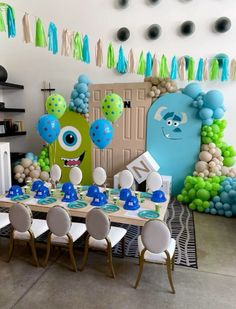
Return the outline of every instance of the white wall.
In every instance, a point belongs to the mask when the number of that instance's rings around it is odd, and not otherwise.
[[[148,6],[146,0],[131,0],[128,9],[116,9],[114,0],[43,0],[39,1],[15,0],[6,1],[16,8],[17,28],[17,37],[13,39],[7,39],[5,34],[0,33],[0,63],[7,68],[9,75],[9,82],[22,83],[25,87],[25,91],[11,92],[4,96],[8,106],[21,106],[26,108],[25,123],[28,133],[26,137],[10,138],[12,151],[38,151],[42,144],[34,128],[39,116],[44,113],[43,95],[40,90],[44,81],[50,81],[57,91],[63,95],[69,100],[70,94],[75,81],[79,74],[84,73],[88,75],[94,83],[140,81],[144,80],[141,76],[126,74],[121,76],[105,67],[100,69],[95,66],[94,47],[100,37],[104,43],[104,55],[109,41],[113,41],[116,50],[118,50],[119,42],[115,42],[114,36],[119,27],[126,26],[131,30],[131,38],[122,45],[127,53],[132,46],[138,59],[141,50],[155,52],[160,57],[164,52],[170,60],[173,55],[179,56],[188,55],[196,57],[211,57],[220,52],[226,53],[231,57],[236,57],[236,0],[210,0],[200,1],[162,0],[157,6]],[[48,22],[53,21],[57,24],[60,36],[62,27],[67,27],[72,30],[77,30],[89,35],[91,51],[91,65],[75,61],[72,57],[53,56],[47,50],[23,43],[21,21],[24,11],[41,17],[47,32]],[[226,131],[226,140],[236,147],[236,139],[233,134],[236,130],[236,124],[235,120],[236,110],[235,98],[236,94],[236,83],[231,82],[221,83],[206,82],[202,84],[203,89],[219,88],[224,94],[227,109],[226,118],[228,122],[228,127]],[[232,29],[225,34],[218,34],[212,33],[211,26],[215,19],[222,16],[228,16],[233,22]],[[196,25],[196,33],[190,37],[184,38],[178,36],[177,31],[178,24],[186,20],[193,20]],[[161,37],[155,41],[148,41],[145,37],[145,28],[154,23],[159,23],[163,31]],[[36,21],[31,17],[32,25]],[[17,116],[21,119],[22,115]]]

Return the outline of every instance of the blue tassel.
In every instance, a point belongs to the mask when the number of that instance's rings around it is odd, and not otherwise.
[[[229,59],[227,58],[223,58],[222,61],[223,61],[222,72],[221,81],[227,81],[229,76],[228,65],[229,67]]]
[[[196,80],[201,81],[203,80],[203,69],[204,63],[203,58],[200,58],[198,63],[198,67],[196,76]]]
[[[51,21],[49,26],[48,33],[48,39],[49,41],[48,46],[48,50],[52,52],[53,54],[57,54],[58,52],[58,47],[57,30],[56,25],[53,23]]]
[[[8,33],[8,38],[13,38],[17,35],[16,34],[15,20],[13,8],[10,6],[8,6],[7,9],[7,17]]]
[[[118,60],[117,62],[116,69],[119,73],[124,74],[127,72],[127,60],[126,60],[122,46],[120,46]]]
[[[146,62],[145,77],[153,76],[152,75],[152,64],[153,66],[152,56],[150,52],[149,51],[146,55]]]
[[[172,59],[171,66],[171,70],[170,79],[172,80],[176,80],[177,76],[178,65],[177,60],[175,55]]]
[[[83,41],[83,47],[82,51],[83,57],[83,61],[89,64],[90,63],[90,59],[89,44],[88,36],[86,35],[85,34]]]

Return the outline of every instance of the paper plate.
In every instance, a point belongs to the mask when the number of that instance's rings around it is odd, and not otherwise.
[[[26,200],[30,198],[30,195],[26,194],[22,194],[24,195],[16,196],[11,198],[12,201],[22,201]]]
[[[160,216],[158,212],[151,210],[142,210],[144,211],[140,211],[138,214],[139,217],[145,219],[156,219]]]
[[[56,202],[57,200],[56,198],[52,197],[46,197],[48,198],[40,199],[39,199],[37,203],[40,205],[48,205]]]
[[[118,206],[111,204],[106,204],[105,206],[101,207],[102,210],[107,213],[113,213],[119,211],[120,208]]]
[[[86,202],[77,200],[77,201],[72,202],[67,205],[68,208],[72,209],[76,209],[83,208],[87,206],[87,203]]]

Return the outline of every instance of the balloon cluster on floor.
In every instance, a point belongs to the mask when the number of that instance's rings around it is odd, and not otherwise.
[[[77,82],[74,86],[74,88],[71,94],[71,100],[69,104],[69,109],[72,111],[82,114],[88,119],[89,115],[89,100],[90,94],[89,87],[90,81],[86,75],[80,75]]]
[[[206,95],[202,94],[198,99],[194,101],[193,106],[199,108],[199,117],[203,120],[203,124],[201,132],[201,149],[199,155],[199,159],[195,165],[195,170],[192,176],[187,176],[181,193],[177,197],[178,200],[188,205],[190,209],[215,215],[219,215],[229,217],[236,216],[236,168],[234,168],[236,152],[233,146],[229,146],[223,141],[224,133],[226,126],[226,121],[218,118],[222,118],[224,114],[223,96],[218,92],[209,91]]]

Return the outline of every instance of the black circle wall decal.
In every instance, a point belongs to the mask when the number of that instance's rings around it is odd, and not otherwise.
[[[123,8],[127,6],[128,6],[129,2],[129,0],[118,0],[118,5]]]
[[[214,28],[216,32],[223,33],[228,31],[231,27],[231,20],[227,17],[223,17],[219,18],[215,21]]]
[[[187,36],[193,34],[195,30],[195,26],[194,22],[190,21],[186,21],[182,23],[180,27],[180,33],[185,36]]]
[[[158,38],[159,36],[160,38],[161,33],[161,29],[160,25],[156,24],[152,24],[147,30],[147,36],[149,39],[154,40]]]
[[[157,4],[161,1],[159,0],[150,0],[148,1],[152,4]]]
[[[117,32],[117,36],[118,40],[123,41],[124,41],[128,40],[130,36],[130,32],[128,28],[124,27],[120,28]]]

